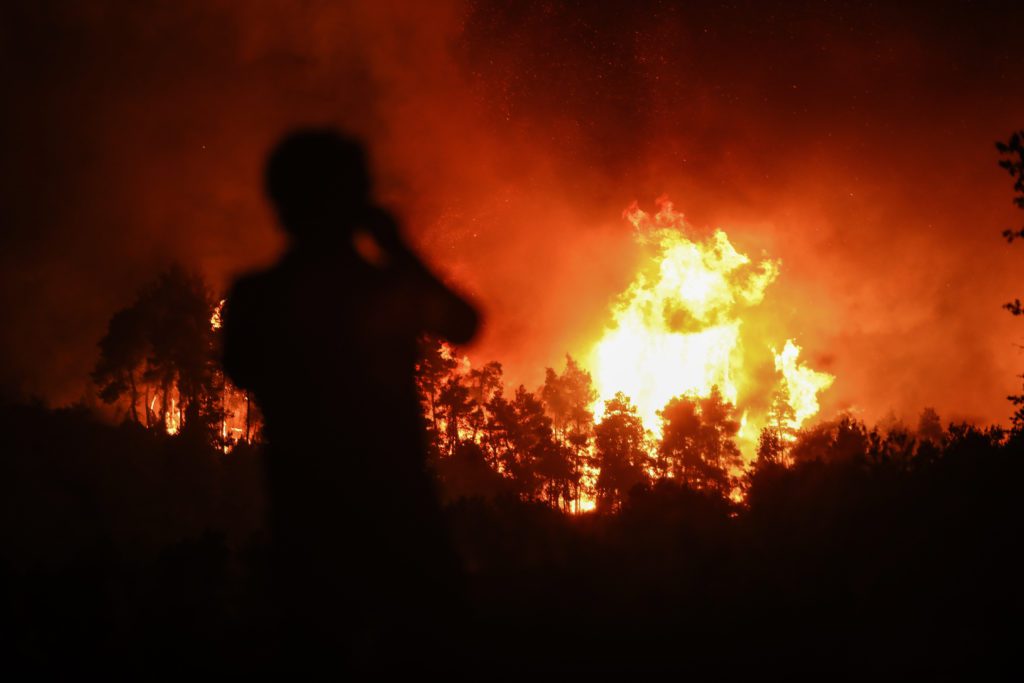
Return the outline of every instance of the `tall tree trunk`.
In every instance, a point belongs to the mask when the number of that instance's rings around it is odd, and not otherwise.
[[[139,423],[139,418],[137,409],[138,395],[138,391],[133,370],[129,369],[128,373],[130,392],[130,396],[131,404],[130,413],[133,421],[137,424]]]
[[[161,387],[161,407],[159,413],[159,420],[161,429],[166,431],[167,425],[167,411],[169,395],[169,382],[163,379]]]
[[[247,389],[245,392],[245,439],[246,443],[250,443],[250,393]]]
[[[431,386],[429,397],[430,401],[430,407],[433,436],[435,439],[439,438],[436,411],[435,386]]]

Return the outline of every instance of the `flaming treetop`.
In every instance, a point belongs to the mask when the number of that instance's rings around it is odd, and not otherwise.
[[[751,375],[740,334],[745,315],[764,300],[766,289],[779,275],[780,261],[766,258],[756,262],[736,249],[722,229],[700,238],[668,199],[661,198],[655,215],[642,211],[635,202],[624,214],[635,230],[637,241],[653,250],[651,258],[611,308],[611,323],[590,353],[589,362],[599,396],[594,412],[600,417],[604,403],[621,391],[634,401],[647,429],[660,434],[661,420],[657,413],[674,397],[684,395],[707,397],[716,385],[725,399],[738,407],[742,393],[766,392],[785,403],[786,429],[795,429],[818,411],[817,394],[831,384],[833,377],[798,364],[799,348],[789,339],[776,359],[776,371],[781,375],[778,387],[750,387]],[[753,420],[759,427],[767,423],[767,414]]]

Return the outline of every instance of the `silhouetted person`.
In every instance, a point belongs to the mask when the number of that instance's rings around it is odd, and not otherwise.
[[[426,468],[422,413],[415,386],[418,341],[425,332],[460,343],[470,340],[478,324],[474,309],[442,284],[406,246],[391,215],[373,203],[367,164],[362,146],[332,130],[313,129],[292,133],[273,150],[266,169],[266,189],[292,244],[275,267],[239,280],[229,295],[223,314],[226,373],[238,386],[251,391],[263,410],[268,443],[268,480],[275,597],[279,606],[285,659],[312,666],[316,661],[378,667],[401,663],[430,666],[430,645],[444,630],[457,602],[458,570],[442,521],[432,478]]]

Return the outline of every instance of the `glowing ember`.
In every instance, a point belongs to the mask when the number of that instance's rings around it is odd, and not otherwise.
[[[215,307],[210,320],[211,330],[219,330],[222,326],[222,311],[225,303],[225,299],[220,299]]]

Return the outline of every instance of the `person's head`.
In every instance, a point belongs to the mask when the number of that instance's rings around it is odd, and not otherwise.
[[[354,223],[370,203],[371,183],[365,151],[361,143],[330,128],[308,128],[290,133],[273,148],[267,163],[265,173],[266,192],[274,205],[284,229],[297,240],[313,240],[340,237],[354,227]]]

